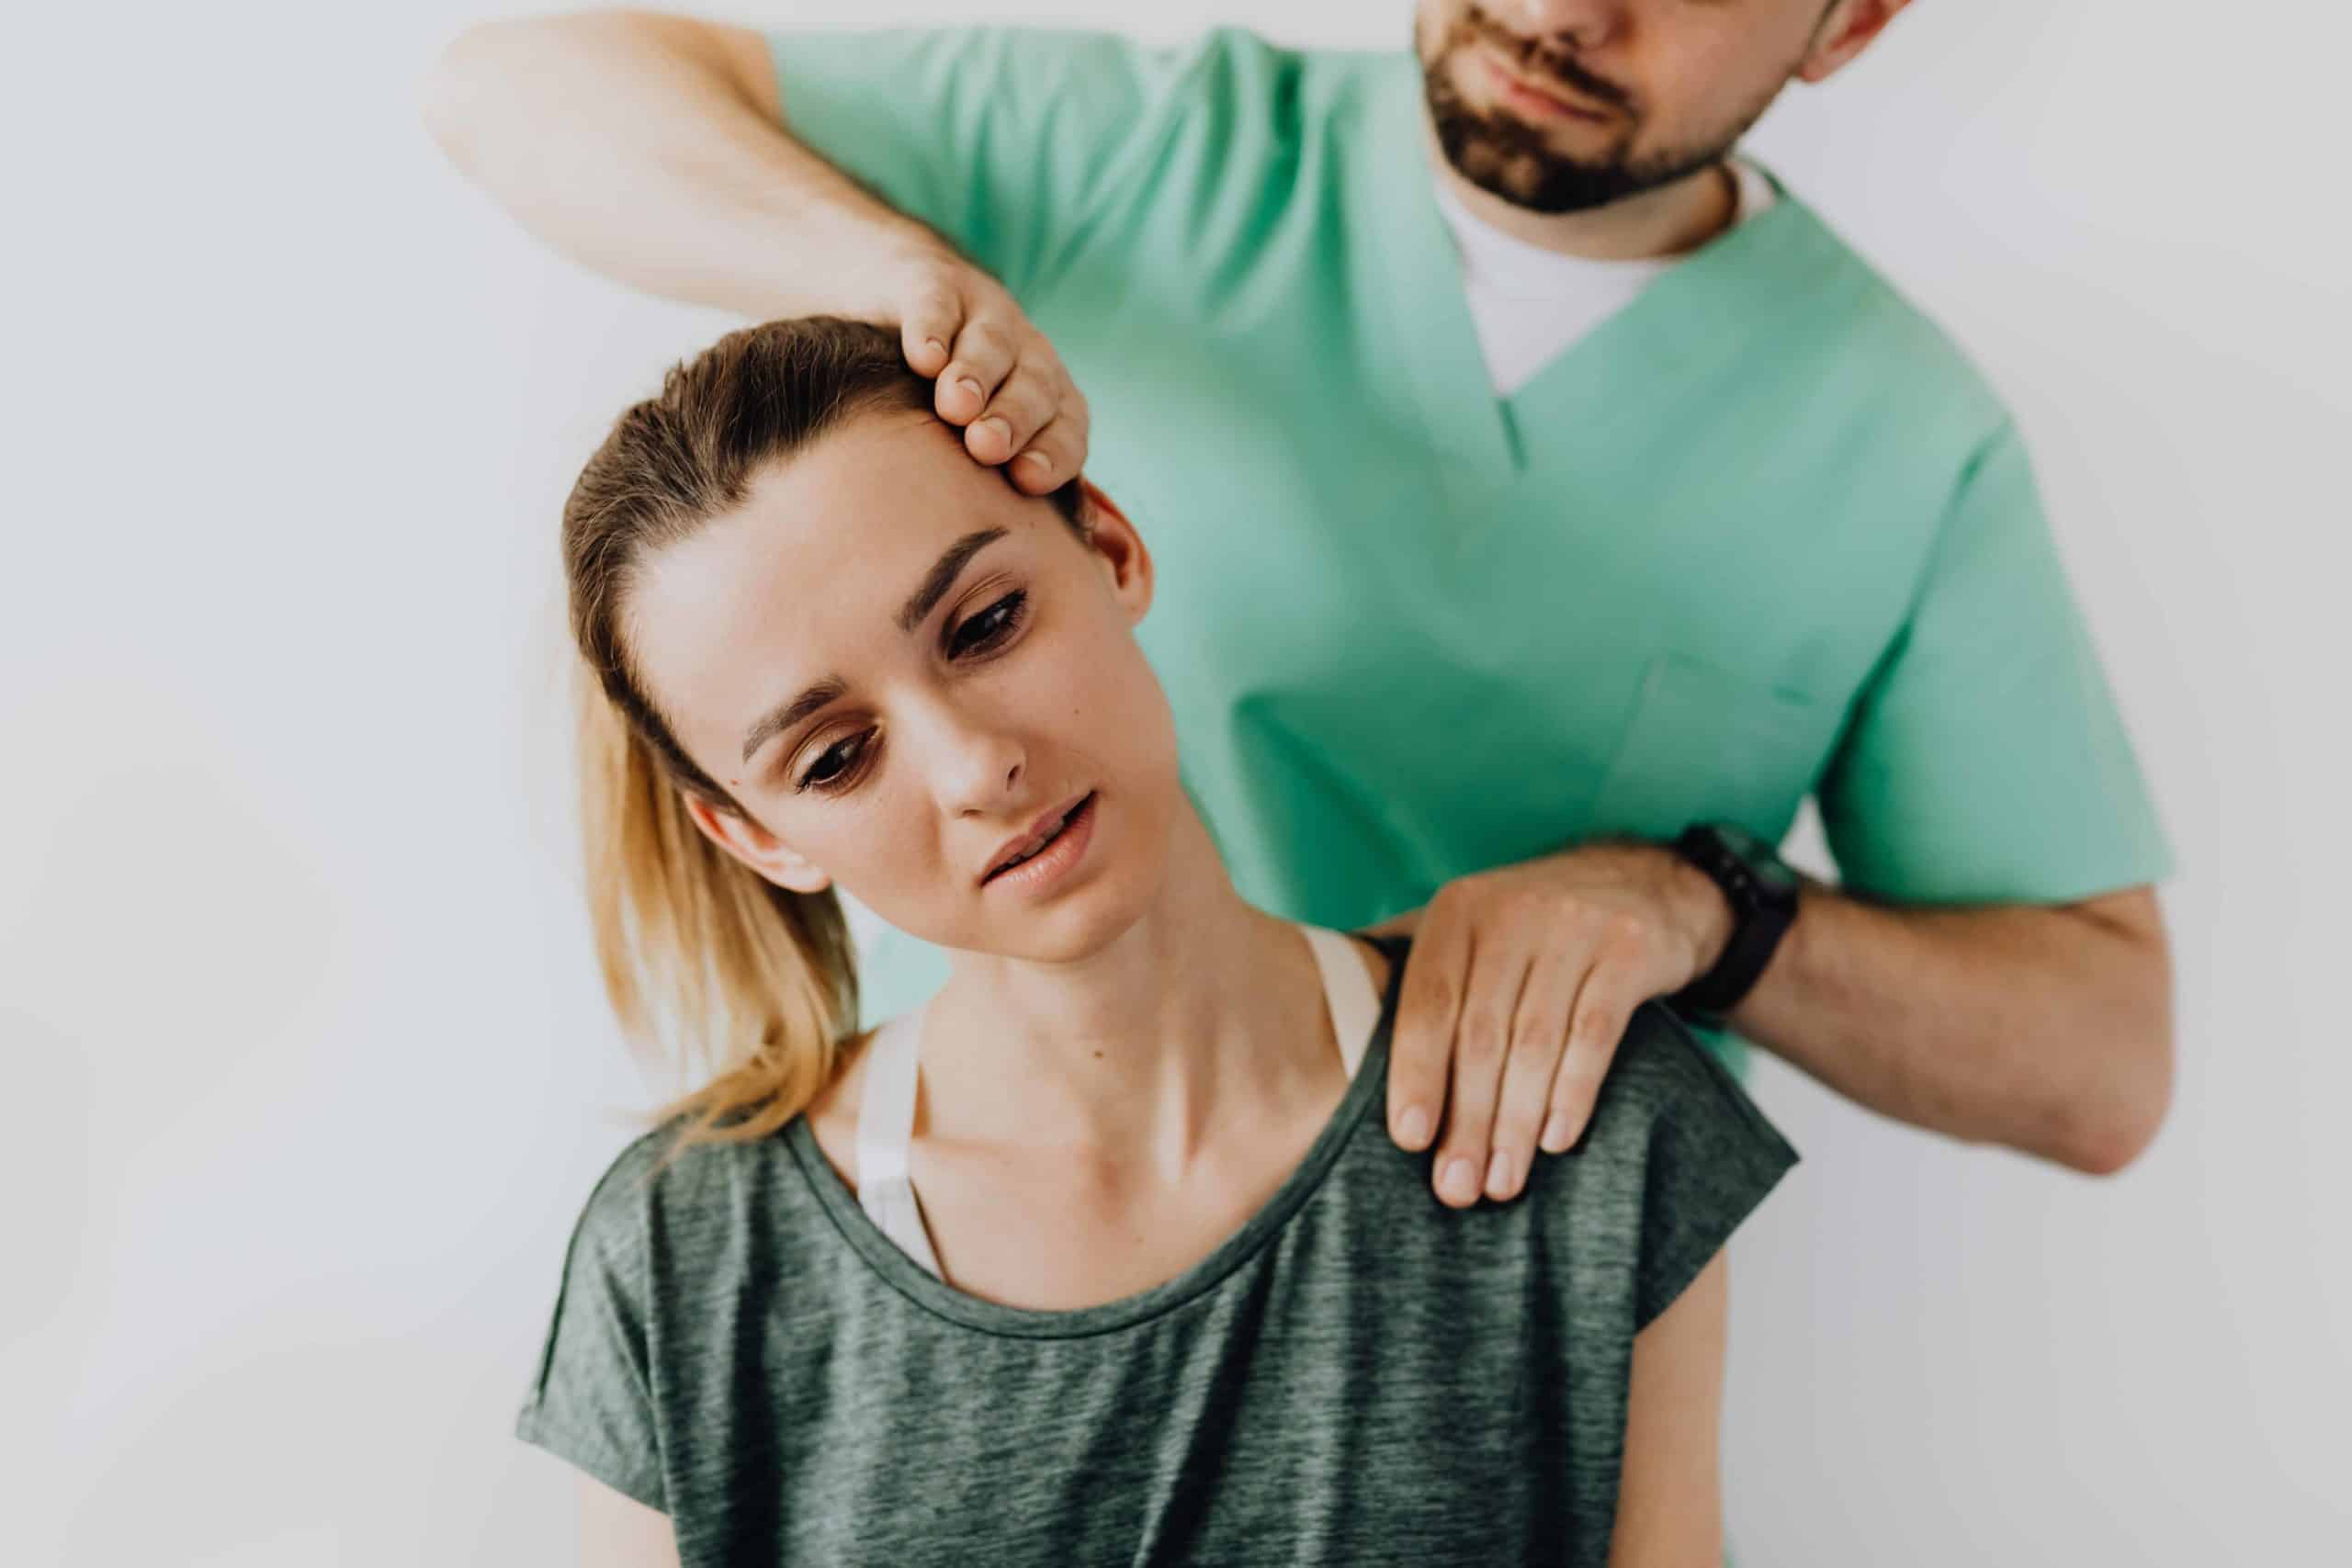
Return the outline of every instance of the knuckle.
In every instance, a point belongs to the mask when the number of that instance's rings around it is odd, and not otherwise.
[[[1009,357],[1011,345],[1009,336],[1001,321],[989,315],[976,313],[967,321],[956,345],[958,356],[967,361],[977,361],[999,367]]]
[[[1555,1054],[1563,1047],[1562,1032],[1556,1021],[1547,1017],[1521,1019],[1514,1024],[1510,1039],[1510,1048],[1514,1058],[1524,1056],[1532,1057]]]
[[[960,296],[943,284],[935,283],[916,291],[909,315],[910,319],[930,324],[957,320],[962,314],[962,301]]]
[[[1016,413],[1032,425],[1042,423],[1051,407],[1049,394],[1035,377],[1017,367],[999,389],[992,409],[996,412],[1008,412]]]
[[[1473,1011],[1464,1014],[1458,1031],[1459,1052],[1465,1061],[1482,1064],[1491,1063],[1502,1055],[1506,1036],[1491,1015],[1482,1011]]]
[[[1605,1011],[1597,1011],[1591,1014],[1580,1016],[1574,1028],[1568,1049],[1560,1069],[1562,1076],[1572,1075],[1580,1079],[1597,1080],[1604,1073],[1618,1037],[1617,1029]]]
[[[1453,1013],[1460,999],[1457,987],[1450,976],[1440,974],[1431,974],[1422,986],[1420,993],[1421,1010],[1430,1015],[1443,1017]]]

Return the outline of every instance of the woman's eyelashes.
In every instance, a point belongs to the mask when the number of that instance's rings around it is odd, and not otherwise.
[[[1026,590],[1015,590],[1001,596],[981,610],[949,627],[942,638],[948,658],[960,660],[984,657],[1004,647],[1025,623],[1028,603]],[[795,784],[796,793],[815,789],[830,793],[845,789],[855,782],[872,748],[875,732],[869,728],[833,743],[821,751]]]
[[[962,658],[992,650],[1006,642],[1025,618],[1027,597],[1025,590],[1016,590],[1007,593],[950,628],[946,635],[946,650],[951,658]]]
[[[811,788],[826,791],[845,788],[868,746],[874,731],[867,729],[837,742],[821,752],[796,784],[796,792],[804,792]]]

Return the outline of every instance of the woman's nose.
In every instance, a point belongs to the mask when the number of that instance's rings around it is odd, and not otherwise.
[[[944,724],[935,734],[934,791],[944,810],[956,817],[977,817],[999,814],[1016,799],[1026,777],[1025,749],[1016,737],[998,728],[970,724]]]

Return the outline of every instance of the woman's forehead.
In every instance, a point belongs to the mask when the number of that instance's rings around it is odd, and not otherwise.
[[[965,453],[957,432],[926,413],[892,412],[859,418],[756,476],[740,506],[646,559],[629,609],[632,651],[653,691],[675,716],[691,750],[734,719],[744,704],[770,702],[776,680],[854,675],[850,667],[907,635],[899,615],[946,549],[979,531],[998,526],[1015,536],[1035,525],[1035,502]]]

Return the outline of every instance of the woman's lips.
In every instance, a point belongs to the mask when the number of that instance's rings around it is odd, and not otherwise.
[[[1052,889],[1080,863],[1090,844],[1097,813],[1099,792],[1090,792],[1069,816],[1055,837],[1034,855],[1009,869],[993,873],[981,884],[985,888],[1003,890],[1032,897]]]

